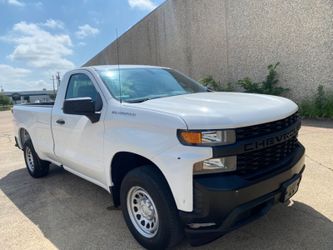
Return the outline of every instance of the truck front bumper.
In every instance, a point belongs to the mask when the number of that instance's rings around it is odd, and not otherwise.
[[[297,152],[287,166],[283,167],[279,172],[270,173],[269,175],[255,181],[250,181],[235,175],[229,174],[194,176],[194,211],[190,213],[186,212],[180,212],[180,217],[185,225],[185,232],[191,244],[195,246],[207,243],[237,228],[258,218],[266,213],[275,203],[282,202],[291,197],[286,196],[289,191],[288,186],[294,185],[292,194],[296,192],[303,172],[305,167],[304,162],[304,147],[300,145]]]

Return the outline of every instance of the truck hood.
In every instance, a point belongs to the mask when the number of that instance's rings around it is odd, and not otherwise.
[[[254,125],[274,121],[285,118],[294,113],[298,110],[297,104],[288,99],[275,96],[256,94],[251,94],[231,92],[206,92],[204,93],[199,93],[175,96],[150,100],[142,103],[134,104],[138,107],[164,113],[165,112],[180,116],[185,122],[189,129],[217,129],[234,128]]]

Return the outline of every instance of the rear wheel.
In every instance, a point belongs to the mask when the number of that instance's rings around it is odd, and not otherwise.
[[[148,249],[164,249],[175,245],[181,241],[183,237],[183,228],[179,219],[176,206],[171,193],[167,184],[163,177],[153,166],[144,166],[135,169],[129,172],[122,181],[120,194],[122,211],[126,222],[134,238],[144,247]]]
[[[34,149],[34,148],[30,139],[24,143],[23,149],[26,166],[29,173],[32,177],[37,178],[42,177],[47,175],[49,171],[49,162],[41,160],[38,156]]]

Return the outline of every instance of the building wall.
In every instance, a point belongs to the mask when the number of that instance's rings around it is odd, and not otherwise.
[[[54,92],[52,91],[42,90],[44,91],[32,91],[12,92],[1,92],[1,93],[10,98],[11,102],[15,104],[28,103],[32,103],[41,102],[39,103],[48,102],[52,102],[50,95],[54,94]],[[14,95],[17,99],[16,99],[12,96]]]
[[[234,82],[247,76],[259,81],[265,78],[267,65],[277,62],[282,63],[278,69],[281,85],[291,89],[289,96],[298,100],[314,93],[319,83],[333,88],[333,0],[191,0],[168,0],[138,23],[118,39],[119,60],[120,64],[145,64],[165,66],[175,68],[197,79],[210,75],[224,83]],[[84,65],[117,64],[117,42],[113,42]]]

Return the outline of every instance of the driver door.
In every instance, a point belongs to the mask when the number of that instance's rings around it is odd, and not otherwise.
[[[69,170],[79,175],[83,175],[103,184],[105,184],[104,171],[102,162],[103,158],[103,143],[104,127],[103,123],[106,104],[105,107],[101,109],[101,117],[99,121],[93,124],[86,116],[82,115],[64,114],[62,107],[55,110],[52,116],[52,129],[55,143],[54,148],[55,154],[60,162]],[[71,75],[68,81],[64,100],[65,99],[84,97],[89,97],[96,102],[98,93],[98,87],[92,76],[89,72],[79,72]]]

